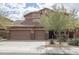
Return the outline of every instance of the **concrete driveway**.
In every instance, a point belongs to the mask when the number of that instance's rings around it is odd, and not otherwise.
[[[1,42],[0,43],[0,54],[40,54],[46,52],[39,47],[41,47],[45,45],[47,43],[44,41],[3,41]]]
[[[36,41],[32,40],[34,41],[4,41],[0,42],[0,55],[7,55],[5,54],[10,55],[39,55],[40,54],[51,55],[49,54],[54,55],[65,55],[63,54],[72,55],[79,55],[79,47],[73,47],[75,46],[71,47],[45,47],[45,45],[49,42],[47,41]]]

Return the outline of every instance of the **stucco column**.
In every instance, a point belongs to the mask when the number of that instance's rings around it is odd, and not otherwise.
[[[49,32],[47,30],[45,33],[45,40],[48,40],[49,36]]]
[[[11,33],[10,35],[11,32],[12,31],[8,30],[7,35],[7,39],[10,40],[10,37]]]
[[[31,39],[34,40],[35,40],[35,31],[33,30],[31,30]]]

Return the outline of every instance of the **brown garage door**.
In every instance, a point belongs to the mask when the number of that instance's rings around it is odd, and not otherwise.
[[[35,33],[35,39],[38,40],[45,40],[45,31],[40,30],[36,30]]]
[[[24,31],[26,30],[17,30],[19,31],[13,30],[15,31],[10,31],[10,39],[15,40],[30,40],[31,38],[31,31],[30,30]]]

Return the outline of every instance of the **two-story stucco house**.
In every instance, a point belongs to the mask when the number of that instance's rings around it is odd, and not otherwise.
[[[9,29],[9,38],[7,39],[14,40],[47,40],[48,36],[47,37],[47,33],[42,26],[41,27],[40,20],[41,16],[47,14],[45,13],[51,9],[45,8],[38,11],[32,12],[31,12],[25,15],[24,16],[25,20],[23,21],[19,24],[17,24],[13,26]]]

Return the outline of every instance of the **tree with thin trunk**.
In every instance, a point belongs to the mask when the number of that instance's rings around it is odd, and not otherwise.
[[[76,18],[74,13],[76,12],[72,11],[71,13],[71,10],[68,14],[67,9],[64,8],[64,6],[58,7],[56,5],[54,6],[53,7],[53,11],[48,11],[47,14],[42,16],[41,19],[41,23],[44,28],[48,31],[52,30],[51,31],[53,30],[57,32],[58,32],[57,37],[59,41],[60,45],[62,41],[62,37],[61,32],[67,29],[74,29],[74,25],[73,27],[74,23],[74,21]],[[73,12],[73,13],[72,14],[72,12]]]

